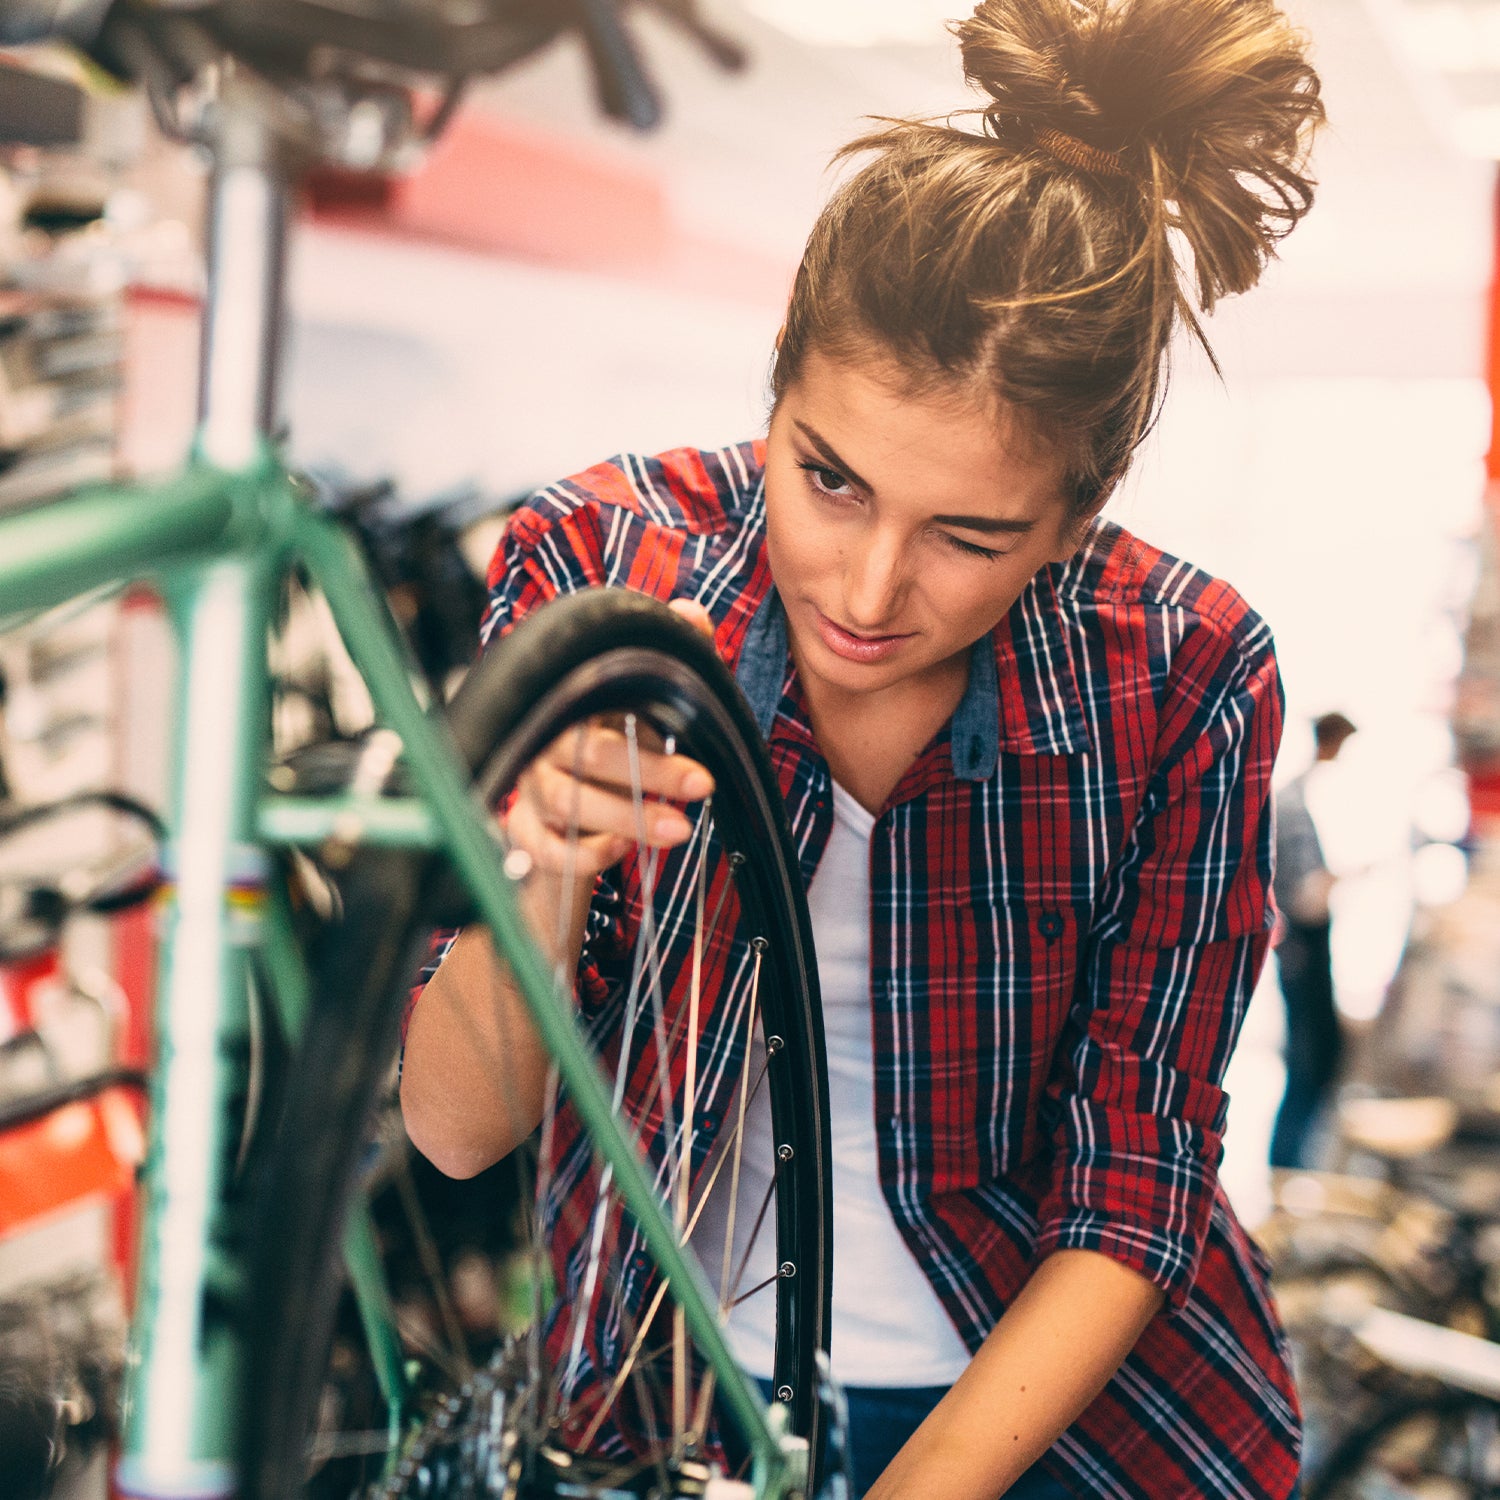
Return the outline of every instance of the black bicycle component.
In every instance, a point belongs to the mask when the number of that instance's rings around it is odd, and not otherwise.
[[[41,1500],[88,1489],[87,1467],[95,1451],[118,1437],[114,1421],[125,1363],[124,1309],[113,1277],[101,1267],[12,1288],[0,1301],[0,1493],[7,1500]]]
[[[0,1132],[30,1124],[57,1110],[73,1104],[90,1100],[113,1088],[124,1087],[143,1093],[149,1088],[149,1075],[140,1069],[117,1067],[41,1090],[16,1100],[0,1102]],[[10,1042],[22,1041],[29,1033],[20,1038],[11,1038]]]
[[[591,63],[600,109],[638,129],[651,129],[661,118],[660,96],[623,18],[621,0],[479,0],[461,7],[436,0],[197,0],[191,5],[154,0],[0,0],[0,44],[18,44],[56,38],[73,42],[117,76],[146,84],[156,104],[198,74],[217,49],[284,87],[337,76],[373,84],[381,73],[445,80],[452,100],[469,78],[502,73],[571,32],[580,35]],[[647,0],[654,8],[696,40],[719,66],[734,70],[744,65],[744,49],[699,18],[695,0]],[[451,108],[441,108],[421,133],[429,136],[445,122]]]
[[[783,1039],[769,1094],[777,1136],[797,1147],[776,1178],[778,1256],[799,1269],[777,1283],[777,1384],[789,1387],[793,1429],[819,1453],[822,1416],[816,1378],[816,1354],[826,1350],[830,1317],[831,1207],[825,1062],[812,940],[795,850],[776,782],[748,706],[709,641],[655,601],[617,590],[598,590],[554,602],[493,647],[464,682],[449,712],[454,737],[480,788],[491,796],[567,726],[598,713],[632,710],[710,768],[716,779],[715,820],[726,848],[747,852],[734,880],[742,909],[768,939],[761,991],[765,1032]],[[447,884],[423,857],[380,851],[357,857],[341,882],[344,917],[328,929],[312,954],[317,1002],[287,1088],[287,1104],[261,1193],[245,1322],[249,1343],[250,1408],[244,1446],[244,1500],[285,1500],[303,1484],[309,1428],[318,1405],[333,1315],[341,1284],[340,1235],[363,1147],[364,1125],[388,1075],[408,986],[433,924],[428,895]]]
[[[735,880],[742,905],[760,917],[770,942],[764,958],[769,973],[761,988],[765,1033],[783,1038],[787,1067],[770,1070],[771,1107],[779,1140],[801,1143],[777,1175],[778,1236],[787,1235],[777,1261],[814,1270],[778,1281],[776,1387],[790,1389],[794,1432],[816,1438],[821,1427],[815,1372],[817,1351],[826,1350],[831,1308],[831,1170],[828,1163],[826,1064],[812,935],[795,848],[778,787],[749,707],[710,640],[652,599],[622,590],[599,589],[557,600],[518,627],[477,665],[455,700],[451,717],[456,740],[471,764],[479,744],[499,745],[478,783],[489,801],[513,783],[523,766],[571,725],[596,715],[642,710],[661,733],[673,735],[679,752],[706,764],[716,779],[714,816],[726,848],[747,854]]]
[[[74,793],[51,802],[15,808],[0,809],[0,838],[4,838],[36,824],[71,812],[96,807],[119,813],[144,824],[153,837],[159,841],[166,838],[166,828],[161,816],[150,806],[127,794],[109,790],[89,790]]]
[[[38,74],[11,62],[0,60],[0,146],[19,145],[56,148],[76,146],[83,137],[84,91],[71,82]],[[0,5],[0,26],[3,26],[4,7]]]
[[[487,590],[464,558],[461,542],[464,529],[479,519],[504,512],[505,507],[491,502],[473,487],[464,487],[414,503],[402,497],[391,480],[355,485],[335,475],[312,474],[308,477],[325,509],[343,519],[356,534],[436,698],[443,699],[452,673],[473,663],[479,649],[479,627]]]
[[[57,38],[86,44],[96,36],[112,0],[0,0],[0,45],[22,45]]]
[[[140,851],[140,856],[128,864],[98,871],[86,882],[72,872],[68,878],[51,881],[39,878],[0,882],[0,963],[28,958],[56,945],[69,918],[79,913],[109,916],[146,902],[161,888],[163,877],[155,851]],[[144,825],[154,841],[165,839],[164,823],[153,809],[127,794],[100,790],[75,793],[53,802],[0,810],[0,840],[68,814],[96,808],[107,810]]]
[[[1500,1492],[1500,1403],[1469,1392],[1449,1391],[1398,1400],[1345,1438],[1330,1455],[1304,1491],[1307,1500],[1384,1500],[1388,1496],[1438,1494],[1457,1500],[1494,1500]]]
[[[659,124],[663,114],[660,96],[646,70],[634,42],[612,0],[574,0],[581,34],[592,65],[600,110],[609,117],[624,120],[638,130],[649,130]]]

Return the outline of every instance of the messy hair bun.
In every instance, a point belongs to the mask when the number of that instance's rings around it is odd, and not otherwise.
[[[1266,0],[985,0],[969,19],[955,24],[967,78],[992,99],[983,115],[990,134],[1024,143],[1049,129],[1114,155],[1125,171],[1138,177],[1191,247],[1200,306],[1206,311],[1225,293],[1243,292],[1253,286],[1278,240],[1292,229],[1312,204],[1313,185],[1303,165],[1308,124],[1321,116],[1318,78],[1304,57],[1301,37]]]
[[[953,24],[969,81],[988,98],[974,130],[949,121],[888,121],[839,153],[875,155],[830,201],[810,238],[794,291],[776,367],[777,394],[793,380],[809,347],[839,356],[860,344],[882,344],[914,378],[978,379],[1066,452],[1079,511],[1093,511],[1118,479],[1156,413],[1165,348],[1179,316],[1207,347],[1197,313],[1254,285],[1275,248],[1312,205],[1313,183],[1305,161],[1312,127],[1323,119],[1318,77],[1306,59],[1304,40],[1269,0],[983,0],[970,18]]]

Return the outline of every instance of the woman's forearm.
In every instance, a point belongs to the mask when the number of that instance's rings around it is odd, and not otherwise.
[[[509,1153],[532,1133],[543,1113],[548,1060],[526,1007],[505,966],[499,963],[487,928],[472,927],[462,932],[425,988],[409,1024],[402,1071],[401,1104],[407,1132],[418,1149],[449,1176],[470,1177]],[[522,908],[542,953],[568,975],[576,973],[589,906],[583,892],[573,898],[569,919],[559,931],[558,913],[567,905],[560,881],[535,871],[520,894]]]
[[[898,1454],[868,1495],[868,1500],[997,1500],[1084,1410],[1102,1390],[1163,1304],[1163,1293],[1137,1273],[1094,1251],[1062,1250],[1043,1260],[955,1385]]]
[[[571,727],[524,769],[503,820],[510,847],[529,856],[532,869],[520,891],[520,905],[535,942],[553,966],[569,978],[576,974],[596,878],[636,846],[670,849],[687,841],[694,829],[682,806],[709,798],[715,785],[707,769],[685,756],[667,752],[657,732],[641,725],[627,732],[619,716],[602,716]],[[541,1121],[549,1062],[526,1006],[484,928],[462,932],[427,985],[408,1027],[401,1090],[402,1111],[411,1140],[444,1173],[470,1177],[515,1149]],[[703,605],[677,600],[668,607],[712,639],[713,625]]]

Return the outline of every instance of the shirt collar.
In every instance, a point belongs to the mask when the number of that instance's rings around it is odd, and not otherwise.
[[[789,649],[785,613],[773,584],[767,590],[746,631],[735,672],[736,678],[748,701],[763,738],[769,738],[784,691],[788,667]]]
[[[968,684],[951,721],[951,756],[956,777],[986,781],[996,773],[1000,751],[1021,754],[1070,754],[1089,749],[1090,739],[1051,567],[1039,572],[997,628],[972,646]],[[786,689],[789,651],[785,612],[774,585],[768,589],[748,626],[735,672],[763,736],[769,739]]]

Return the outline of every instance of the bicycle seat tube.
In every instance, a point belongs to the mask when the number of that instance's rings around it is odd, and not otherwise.
[[[247,1094],[251,970],[265,894],[266,862],[254,838],[257,789],[267,734],[266,632],[278,560],[265,545],[194,562],[167,575],[165,591],[179,646],[178,720],[155,1017],[157,1053],[125,1434],[116,1480],[122,1493],[150,1500],[232,1496],[243,1376],[235,1307],[242,1285],[243,1195],[236,1191],[238,1124]],[[197,457],[218,469],[241,474],[265,463],[277,410],[287,191],[280,144],[257,102],[243,95],[231,73],[215,107]]]

